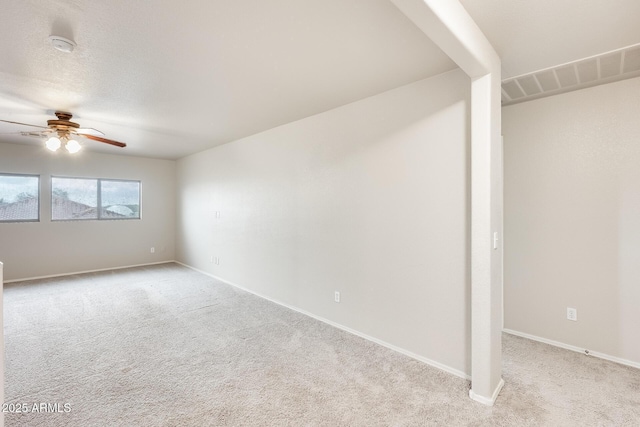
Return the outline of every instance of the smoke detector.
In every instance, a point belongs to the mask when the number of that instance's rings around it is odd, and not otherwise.
[[[60,51],[67,53],[71,53],[74,49],[76,45],[74,41],[61,36],[50,35],[48,39],[52,44],[54,48]]]

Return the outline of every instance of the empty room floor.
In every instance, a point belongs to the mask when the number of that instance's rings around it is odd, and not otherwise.
[[[29,413],[5,413],[6,426],[193,426],[216,425],[407,426],[430,425],[511,426],[640,425],[640,370],[505,334],[503,338],[504,388],[494,407],[486,407],[468,399],[469,382],[298,313],[252,295],[177,264],[164,264],[155,266],[117,270],[7,284],[4,293],[6,360],[5,401],[12,409],[27,407]],[[33,412],[34,403],[49,403],[48,410]]]

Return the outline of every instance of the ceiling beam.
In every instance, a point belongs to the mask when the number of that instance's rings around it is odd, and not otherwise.
[[[391,0],[404,14],[434,42],[468,75],[473,79],[494,72],[500,72],[500,61],[499,57],[486,37],[464,8],[458,1],[426,0]]]

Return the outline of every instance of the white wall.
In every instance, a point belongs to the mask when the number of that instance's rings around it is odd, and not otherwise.
[[[505,150],[505,323],[506,328],[640,363],[640,78],[618,82],[503,108],[503,126]],[[566,307],[578,308],[578,322],[566,321]]]
[[[185,263],[279,301],[330,320],[468,374],[470,370],[469,153],[469,79],[459,70],[437,76],[181,159],[177,167],[178,210],[177,217],[177,259]],[[341,291],[342,302],[333,302],[334,290]],[[220,257],[220,265],[210,264],[210,256]]]
[[[41,199],[40,222],[28,223],[0,223],[0,259],[4,264],[4,280],[10,280],[164,261],[174,259],[175,239],[175,162],[171,161],[125,156],[100,154],[84,151],[74,156],[62,152],[52,153],[42,147],[13,144],[0,144],[0,173],[15,173],[39,174],[41,181]],[[142,219],[121,221],[75,221],[51,222],[50,197],[50,175],[142,180]],[[156,254],[149,253],[152,246],[156,248]]]
[[[4,348],[4,332],[0,336],[0,376],[1,380],[0,387],[0,401],[4,402],[4,370],[5,364],[4,357],[5,353]],[[3,277],[3,264],[4,263],[0,262],[0,330],[4,331],[3,322],[3,285],[4,281]],[[0,415],[0,427],[4,427],[4,411]]]

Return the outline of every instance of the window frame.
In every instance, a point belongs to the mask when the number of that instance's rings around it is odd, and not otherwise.
[[[103,178],[83,177],[71,176],[51,175],[50,186],[50,192],[51,222],[58,222],[81,221],[111,221],[134,220],[142,220],[142,180],[136,180],[109,178]],[[67,179],[92,180],[96,182],[97,200],[97,204],[96,208],[97,216],[96,218],[78,218],[56,219],[53,218],[53,182],[54,178]],[[102,181],[121,182],[134,182],[138,184],[138,204],[139,208],[137,217],[107,218],[102,218],[102,189],[101,185]]]
[[[141,180],[114,179],[110,178],[98,178],[98,220],[110,221],[133,220],[142,220],[142,184]],[[134,182],[138,184],[138,213],[137,217],[111,218],[101,218],[102,206],[102,181],[121,182]]]
[[[37,219],[18,219],[6,220],[0,219],[0,224],[13,223],[21,223],[36,222],[40,222],[41,216],[41,211],[40,213],[41,205],[41,175],[39,174],[8,173],[0,172],[0,176],[5,176],[28,177],[33,177],[37,178]]]

